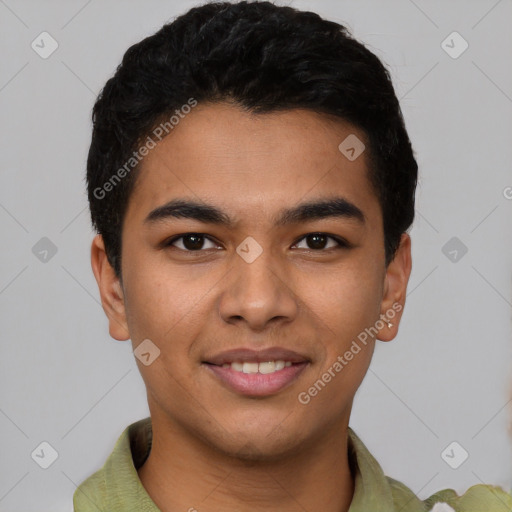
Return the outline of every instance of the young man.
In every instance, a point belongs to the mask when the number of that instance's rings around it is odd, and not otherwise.
[[[405,485],[387,476],[349,425],[353,398],[369,367],[376,340],[391,341],[396,335],[403,310],[411,265],[411,241],[407,231],[413,221],[417,166],[389,75],[379,60],[341,26],[313,14],[264,2],[210,3],[191,10],[128,50],[94,107],[94,131],[86,170],[92,221],[98,233],[92,244],[92,265],[113,339],[130,340],[145,384],[151,417],[132,424],[123,432],[105,465],[79,486],[74,495],[75,511],[280,511],[340,512],[511,511],[512,497],[498,487],[474,485],[461,497],[448,488],[421,502]]]

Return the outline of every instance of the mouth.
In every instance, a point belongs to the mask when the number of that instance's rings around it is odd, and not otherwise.
[[[265,350],[257,351],[249,349],[237,349],[222,353],[207,359],[201,363],[211,374],[214,378],[231,391],[245,396],[262,397],[276,394],[292,384],[311,362],[308,358],[295,352],[279,348],[274,348]]]
[[[245,361],[247,362],[238,361],[230,363],[226,363],[222,364],[222,368],[229,369],[247,374],[252,374],[256,373],[265,374],[271,374],[281,370],[294,364],[290,361],[278,360],[261,362],[253,361]]]

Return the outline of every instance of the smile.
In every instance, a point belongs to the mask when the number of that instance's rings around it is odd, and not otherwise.
[[[275,360],[276,361],[256,362],[247,361],[241,362],[224,363],[221,365],[217,365],[205,363],[202,366],[206,368],[215,379],[219,383],[230,391],[242,395],[256,397],[263,397],[273,395],[283,390],[294,382],[310,363],[304,362],[292,363],[291,361]]]
[[[226,363],[222,365],[222,368],[229,368],[234,371],[238,372],[242,372],[246,374],[258,373],[263,374],[270,374],[281,370],[292,365],[292,361],[276,360],[277,361],[257,362],[238,362]]]

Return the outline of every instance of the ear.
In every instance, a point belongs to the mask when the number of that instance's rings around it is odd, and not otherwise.
[[[394,258],[389,264],[386,270],[382,303],[381,304],[381,317],[384,325],[379,331],[377,338],[382,341],[390,341],[395,338],[398,332],[398,328],[405,304],[407,286],[411,271],[412,266],[411,249],[411,237],[406,233],[402,233],[400,243]]]
[[[91,266],[97,282],[101,298],[102,306],[109,321],[109,332],[112,337],[119,341],[124,341],[130,338],[126,318],[124,295],[121,283],[107,257],[103,239],[101,235],[96,235],[93,240],[91,247]]]

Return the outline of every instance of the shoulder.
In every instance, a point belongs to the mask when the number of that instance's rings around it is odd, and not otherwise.
[[[464,494],[460,496],[452,489],[447,489],[441,490],[435,493],[428,498],[422,501],[404,484],[390,477],[386,476],[392,493],[396,510],[404,512],[512,512],[512,495],[504,490],[500,487],[486,484],[479,484],[471,486]]]
[[[85,512],[97,510],[96,504],[105,503],[107,496],[107,490],[104,477],[104,472],[102,468],[84,480],[76,489],[73,495],[73,503],[75,511],[81,511]]]

